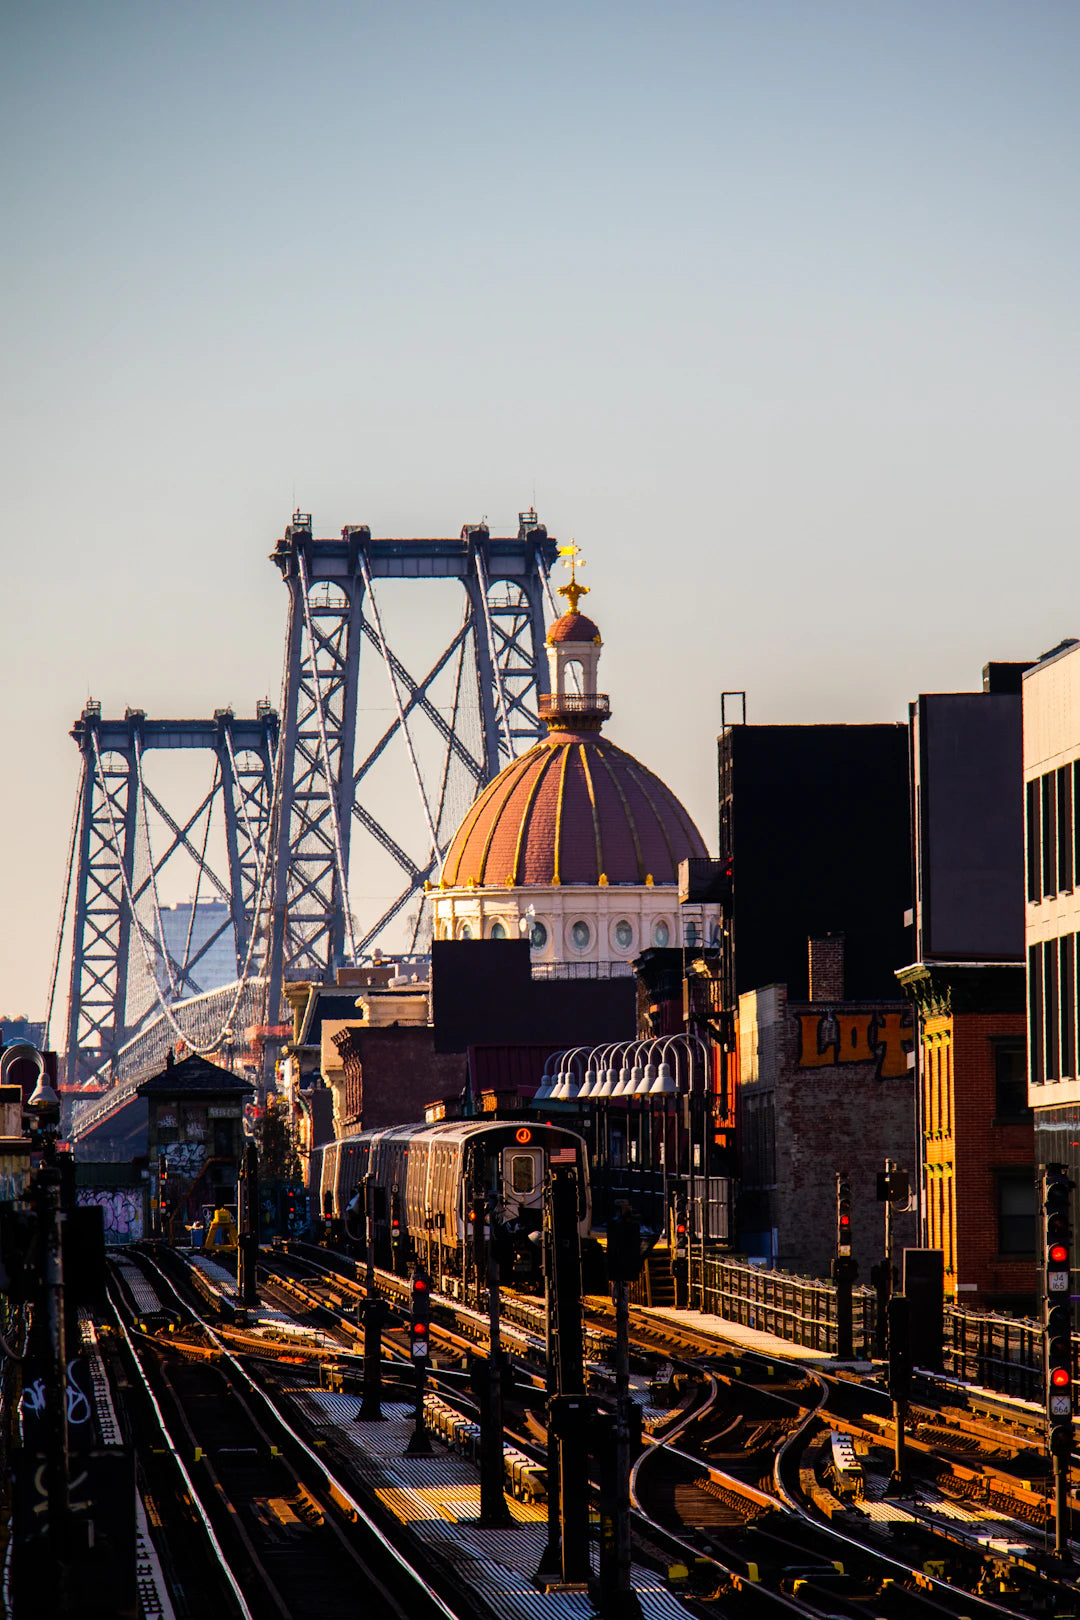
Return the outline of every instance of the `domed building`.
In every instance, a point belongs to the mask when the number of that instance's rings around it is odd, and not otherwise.
[[[547,640],[551,692],[540,697],[540,711],[549,735],[504,768],[473,803],[446,852],[439,886],[431,891],[435,939],[515,938],[528,933],[536,963],[592,962],[599,973],[616,971],[646,948],[704,943],[719,924],[719,907],[711,905],[680,909],[677,897],[678,865],[688,857],[707,857],[707,849],[687,810],[662,780],[601,734],[610,712],[608,696],[597,690],[597,671],[602,643],[597,625],[577,608],[586,589],[574,580],[560,589],[571,609],[551,625]]]

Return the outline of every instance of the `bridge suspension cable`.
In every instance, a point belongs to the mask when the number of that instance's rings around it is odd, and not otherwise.
[[[232,1002],[216,1035],[206,1043],[196,1042],[180,1025],[163,993],[147,943],[147,932],[138,919],[130,880],[121,853],[120,839],[112,803],[106,787],[98,738],[95,730],[91,735],[95,769],[107,814],[111,849],[116,858],[121,879],[125,903],[138,936],[145,964],[161,1013],[179,1040],[196,1053],[205,1056],[218,1050],[230,1029],[247,984],[252,976],[251,967],[266,895],[266,884],[270,869],[269,839],[264,847],[255,906],[245,959]],[[136,790],[142,802],[141,813],[145,822],[145,792],[138,749],[136,755]],[[276,804],[280,773],[276,765],[274,776],[274,809]],[[160,927],[160,909],[156,907],[156,884],[154,890],[157,923]],[[147,834],[151,871],[155,868]],[[276,753],[280,761],[281,745],[279,740]]]
[[[74,877],[74,859],[76,842],[80,823],[87,764],[84,755],[81,761],[80,772],[70,830],[62,900],[55,942],[45,1020],[45,1050],[51,1049],[51,1024],[59,972],[63,940]]]

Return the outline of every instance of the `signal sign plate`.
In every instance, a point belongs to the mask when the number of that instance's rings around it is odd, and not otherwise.
[[[1051,1418],[1069,1418],[1072,1414],[1072,1404],[1070,1395],[1062,1394],[1051,1394],[1049,1402],[1049,1414]]]
[[[851,1245],[842,1243],[837,1246],[837,1252],[840,1257],[850,1257],[851,1253]]]
[[[421,1339],[419,1338],[412,1341],[411,1346],[411,1355],[414,1360],[423,1360],[428,1357],[429,1349],[429,1341],[425,1338]]]
[[[1055,1270],[1047,1273],[1047,1292],[1069,1292],[1070,1274],[1068,1270],[1059,1271]]]

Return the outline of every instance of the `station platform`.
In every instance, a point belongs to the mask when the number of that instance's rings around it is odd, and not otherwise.
[[[873,1364],[868,1361],[839,1360],[829,1353],[799,1345],[773,1334],[745,1326],[714,1315],[688,1308],[684,1309],[638,1306],[631,1307],[635,1315],[691,1329],[702,1336],[716,1339],[719,1347],[724,1345],[737,1347],[780,1359],[802,1361],[824,1370],[842,1369],[857,1372],[870,1372]]]
[[[595,1620],[595,1607],[586,1592],[540,1592],[532,1581],[547,1543],[547,1507],[505,1497],[513,1524],[505,1529],[482,1528],[475,1522],[479,1512],[480,1486],[477,1466],[432,1439],[432,1456],[404,1457],[414,1426],[409,1406],[383,1401],[383,1422],[357,1422],[359,1398],[299,1387],[288,1392],[312,1428],[330,1430],[347,1451],[352,1468],[384,1508],[390,1511],[442,1563],[452,1568],[458,1581],[483,1593],[489,1606],[504,1620]],[[631,1576],[644,1620],[691,1620],[690,1611],[664,1586],[655,1572],[634,1564]]]

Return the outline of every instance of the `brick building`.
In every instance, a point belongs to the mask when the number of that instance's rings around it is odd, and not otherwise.
[[[915,1009],[918,1027],[916,1092],[920,1141],[920,1192],[925,1244],[944,1250],[946,1295],[961,1304],[1000,1309],[1029,1309],[1034,1297],[1035,1188],[1033,1128],[1022,1087],[1026,1061],[1024,967],[1021,678],[1028,664],[987,664],[981,692],[921,694],[910,707],[915,959],[896,974]]]
[[[915,1038],[911,1009],[903,1000],[844,1000],[838,941],[835,936],[822,943],[818,972],[814,972],[814,942],[810,942],[810,999],[790,999],[786,985],[769,985],[739,997],[739,1068],[738,1109],[742,1173],[738,1244],[752,1257],[783,1269],[814,1276],[827,1277],[836,1242],[835,1176],[845,1171],[853,1186],[853,1249],[862,1282],[870,1282],[870,1267],[882,1258],[884,1237],[883,1207],[876,1200],[876,1176],[887,1158],[910,1166],[914,1149],[913,1078],[908,1059]],[[915,1243],[915,1215],[897,1212],[893,1231],[897,1248]]]
[[[920,1066],[926,1246],[943,1250],[946,1295],[961,1304],[1025,1313],[1033,1308],[1035,1224],[1032,1119],[1026,1097],[1025,978],[1022,964],[919,963],[897,975],[918,1011],[921,1046]]]

